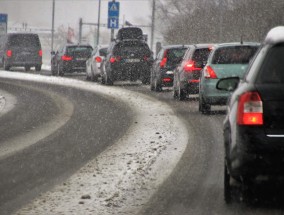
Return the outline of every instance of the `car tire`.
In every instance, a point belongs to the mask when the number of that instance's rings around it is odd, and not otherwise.
[[[35,69],[37,72],[41,71],[41,65],[37,65],[36,64]]]
[[[154,91],[154,87],[153,78],[151,74],[150,81],[150,90],[153,91]]]
[[[181,89],[181,88],[179,85],[178,94],[177,96],[180,101],[184,101],[186,98],[186,94],[185,90]]]
[[[105,80],[105,84],[110,86],[113,85],[113,81],[109,78],[107,74],[106,75]]]
[[[25,70],[26,72],[30,71],[31,67],[29,66],[25,66]]]
[[[10,66],[8,66],[6,60],[3,60],[3,66],[4,70],[9,71],[10,70]]]
[[[231,180],[231,175],[229,173],[226,163],[224,165],[224,199],[227,204],[230,204],[232,201],[232,197]]]
[[[159,85],[157,78],[155,78],[154,85],[154,91],[159,92],[163,91],[162,90],[162,87],[160,83]]]
[[[57,75],[59,76],[63,76],[64,74],[64,73],[60,67],[60,65],[58,63],[57,70]]]
[[[204,100],[202,95],[200,95],[199,98],[199,111],[203,114],[207,114],[209,113],[211,109],[211,105],[206,103]]]
[[[176,99],[178,98],[178,92],[174,87],[173,89],[173,98]]]

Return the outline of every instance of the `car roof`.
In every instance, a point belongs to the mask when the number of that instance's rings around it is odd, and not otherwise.
[[[186,45],[181,44],[177,45],[168,45],[162,46],[163,49],[167,49],[182,48],[186,48],[193,47],[193,45]]]
[[[79,47],[82,46],[87,47],[85,46],[92,47],[90,44],[67,44],[64,46],[69,47],[77,47],[75,46]]]
[[[215,48],[219,47],[223,47],[238,46],[249,46],[247,45],[252,46],[260,46],[260,43],[256,42],[233,42],[229,43],[225,43],[215,44],[214,46]]]
[[[267,34],[264,41],[265,44],[275,44],[284,42],[284,26],[278,26],[276,27],[271,29]]]
[[[193,45],[197,48],[210,48],[214,46],[216,44],[211,44],[213,43],[209,44],[195,44]]]

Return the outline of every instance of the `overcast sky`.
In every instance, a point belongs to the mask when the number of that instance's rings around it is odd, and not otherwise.
[[[19,27],[24,22],[28,23],[28,27],[30,26],[44,28],[51,28],[52,12],[52,0],[0,0],[0,13],[8,13],[8,27]],[[63,25],[72,27],[78,29],[79,18],[82,17],[84,22],[88,22],[97,23],[98,15],[98,0],[55,0],[56,4],[55,15],[55,26]],[[120,0],[120,23],[122,23],[123,18],[134,24],[147,25],[151,23],[151,0]],[[108,0],[102,0],[101,7],[101,23],[107,23],[108,4]],[[146,27],[144,30],[147,31]]]

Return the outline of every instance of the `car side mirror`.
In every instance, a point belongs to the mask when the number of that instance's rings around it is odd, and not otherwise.
[[[223,78],[218,81],[216,85],[216,89],[226,91],[232,92],[233,91],[236,89],[240,81],[240,78],[238,77],[231,77],[227,78]]]

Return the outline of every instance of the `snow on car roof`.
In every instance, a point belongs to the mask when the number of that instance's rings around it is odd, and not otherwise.
[[[274,28],[273,28],[268,32],[264,42],[267,44],[274,44],[284,42],[284,26],[278,26]]]

